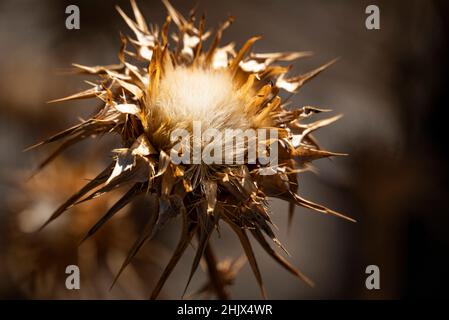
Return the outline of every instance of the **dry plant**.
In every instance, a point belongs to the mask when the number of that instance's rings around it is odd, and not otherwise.
[[[109,287],[121,262],[138,231],[137,220],[130,212],[131,206],[94,237],[79,246],[80,238],[84,230],[101,217],[102,213],[117,199],[118,194],[112,194],[108,197],[104,197],[92,204],[74,207],[71,214],[65,215],[55,223],[36,233],[49,216],[51,208],[82,186],[83,180],[79,177],[90,176],[99,163],[90,158],[89,165],[60,158],[49,169],[28,181],[11,184],[15,191],[7,203],[7,210],[11,212],[8,219],[4,221],[2,239],[5,243],[3,255],[7,275],[24,297],[35,299],[108,298],[144,298],[146,290],[142,283],[156,280],[153,276],[158,268],[157,258],[163,256],[159,245],[152,246],[151,252],[143,252],[134,261],[113,292],[109,292]],[[75,265],[80,268],[82,277],[82,290],[67,290],[65,283],[67,275],[65,272],[68,265]],[[65,178],[61,180],[61,172]],[[22,175],[18,173],[14,177]],[[58,180],[58,184],[53,183]]]
[[[131,0],[134,20],[118,7],[118,11],[134,33],[134,37],[121,36],[118,65],[92,66],[74,65],[80,72],[98,77],[98,82],[88,82],[92,87],[84,91],[56,101],[91,98],[101,99],[102,105],[92,117],[41,142],[37,146],[58,141],[62,143],[57,153],[78,142],[93,136],[116,135],[121,138],[122,148],[114,151],[114,161],[57,209],[45,225],[59,217],[65,210],[78,203],[94,199],[119,187],[128,187],[126,192],[87,233],[86,240],[138,195],[145,194],[150,200],[147,225],[131,248],[118,273],[118,277],[145,242],[153,238],[169,219],[179,217],[182,222],[182,231],[177,245],[150,297],[157,298],[164,284],[191,241],[197,239],[196,253],[190,271],[186,289],[203,257],[209,270],[209,275],[217,297],[224,299],[229,297],[225,289],[225,278],[217,267],[217,262],[209,242],[212,232],[220,229],[220,220],[229,226],[239,239],[262,293],[266,297],[261,274],[248,235],[252,235],[268,254],[289,272],[311,285],[311,281],[271,247],[266,237],[287,253],[273,232],[268,203],[270,196],[289,202],[289,222],[296,205],[352,221],[352,219],[298,195],[298,174],[308,169],[308,163],[317,159],[341,155],[321,149],[312,135],[315,130],[333,123],[339,116],[308,123],[303,121],[316,113],[329,111],[310,106],[288,107],[279,94],[281,89],[293,95],[308,81],[330,66],[334,60],[305,74],[292,77],[288,76],[290,68],[279,63],[309,56],[310,52],[264,53],[251,52],[252,45],[261,37],[252,37],[237,51],[234,43],[221,45],[222,34],[231,24],[234,18],[230,17],[213,33],[206,29],[204,16],[198,19],[194,10],[187,19],[165,0],[168,15],[162,27],[147,24],[135,1]],[[207,126],[220,130],[233,129],[275,129],[279,137],[270,143],[277,143],[279,165],[273,168],[260,163],[227,164],[174,164],[170,158],[170,151],[174,146],[169,134],[178,128],[192,131],[192,121],[200,121]],[[176,31],[168,32],[174,23]],[[270,175],[264,174],[267,169],[272,171]],[[205,43],[210,36],[209,46]]]

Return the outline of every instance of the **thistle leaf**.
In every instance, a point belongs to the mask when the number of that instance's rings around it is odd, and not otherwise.
[[[356,222],[356,220],[337,212],[327,208],[321,205],[314,203],[311,201],[302,198],[298,195],[297,194],[293,194],[295,200],[298,205],[323,213],[333,215],[342,218],[351,222]]]
[[[142,184],[135,184],[128,192],[109,209],[100,219],[86,234],[80,242],[81,244],[86,240],[93,235],[110,219],[119,211],[134,199],[141,191]]]
[[[152,237],[160,230],[161,230],[166,223],[171,219],[175,217],[180,214],[184,214],[186,211],[183,203],[181,199],[177,195],[173,195],[168,197],[164,196],[159,198],[159,207],[158,218],[154,227]]]
[[[300,162],[302,163],[311,162],[311,161],[319,159],[332,157],[337,156],[347,156],[347,154],[341,153],[336,153],[328,151],[315,149],[315,148],[308,147],[302,144],[299,148],[295,149],[295,150],[293,154],[298,157]]]
[[[263,235],[260,231],[256,229],[252,229],[251,231],[254,237],[260,244],[269,255],[282,266],[288,271],[299,278],[311,287],[314,287],[314,283],[306,276],[298,270],[291,265],[288,261],[273,250],[266,240]]]
[[[151,299],[156,299],[160,292],[167,279],[170,275],[190,242],[195,232],[196,228],[196,224],[188,220],[187,214],[183,213],[183,221],[182,234],[179,241],[177,246],[174,251],[172,256],[157,283],[151,295]]]
[[[249,240],[246,234],[244,229],[242,229],[228,218],[226,221],[237,235],[239,239],[244,250],[250,265],[255,276],[261,291],[262,297],[267,300],[267,297],[260,271],[252,248]]]
[[[245,56],[246,54],[252,46],[256,41],[261,39],[261,37],[260,36],[256,36],[251,38],[243,45],[243,46],[240,50],[237,55],[232,61],[230,67],[231,72],[235,72],[240,62]]]
[[[90,191],[105,182],[110,173],[112,169],[112,163],[96,177],[88,183],[76,193],[63,203],[50,217],[39,230],[41,230],[51,222],[58,217],[68,208]]]
[[[76,136],[64,142],[43,161],[39,164],[32,175],[33,176],[38,172],[41,170],[51,162],[60,154],[68,148],[73,145],[80,141],[83,138],[79,136]]]
[[[136,0],[131,0],[131,3],[135,18],[137,22],[137,24],[140,30],[141,30],[145,33],[149,33],[148,27],[146,22],[135,1]]]
[[[93,98],[105,92],[101,89],[101,86],[95,86],[95,87],[85,90],[81,92],[70,95],[66,97],[52,100],[47,103],[52,103],[68,101],[74,100],[83,99]]]
[[[305,74],[295,77],[286,79],[282,74],[276,81],[276,86],[285,90],[288,92],[293,93],[297,92],[306,82],[312,79],[320,73],[335,63],[339,59],[334,59],[324,65]]]
[[[138,237],[129,251],[126,257],[114,279],[111,285],[110,289],[112,289],[115,284],[125,268],[126,268],[137,253],[140,249],[145,243],[146,241],[150,240],[153,233],[154,226],[156,222],[158,214],[158,206],[156,197],[153,195],[151,195],[149,208],[150,210],[149,218],[143,230]]]
[[[104,186],[98,190],[92,193],[88,196],[82,200],[77,202],[76,204],[82,203],[91,200],[100,196],[112,190],[125,184],[136,182],[145,182],[148,177],[149,171],[150,170],[148,166],[144,161],[139,159],[134,167],[121,173],[121,174],[115,177],[111,180]]]
[[[197,269],[200,262],[201,258],[208,243],[214,227],[215,225],[213,218],[207,215],[205,218],[206,222],[206,226],[199,228],[199,233],[198,246],[191,269],[190,274],[183,293],[182,297],[184,296],[190,283],[193,276]],[[204,214],[204,211],[201,213]]]

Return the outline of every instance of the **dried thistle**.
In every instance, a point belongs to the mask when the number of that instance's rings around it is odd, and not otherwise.
[[[4,232],[1,237],[4,242],[4,262],[7,267],[5,271],[6,275],[25,297],[33,299],[102,298],[145,297],[145,289],[140,283],[144,281],[155,283],[154,272],[148,272],[149,268],[156,269],[157,250],[152,250],[151,254],[140,255],[130,266],[129,271],[119,282],[114,292],[109,292],[108,285],[114,278],[116,269],[122,261],[137,230],[133,215],[127,214],[106,225],[97,236],[90,239],[82,246],[78,245],[83,231],[96,221],[109,206],[111,202],[117,199],[116,195],[99,199],[93,205],[77,206],[73,208],[73,214],[63,216],[55,223],[39,233],[34,233],[48,217],[49,209],[82,185],[79,177],[91,174],[97,166],[95,160],[89,157],[89,164],[75,162],[68,159],[59,158],[51,168],[42,175],[27,182],[13,180],[12,184],[16,189],[7,204],[7,210],[11,212],[4,224]],[[64,272],[67,266],[74,264],[80,267],[85,278],[90,280],[82,283],[83,290],[66,290],[65,281],[67,276]],[[55,179],[61,181],[57,185],[53,182]],[[64,179],[61,179],[61,172],[64,172]]]
[[[92,66],[73,65],[81,72],[98,76],[99,80],[90,89],[56,101],[90,98],[99,98],[103,105],[96,114],[89,119],[49,138],[37,145],[63,141],[56,153],[63,151],[66,147],[92,136],[114,134],[121,137],[123,148],[114,151],[116,155],[113,162],[56,210],[46,224],[52,221],[74,204],[96,198],[120,186],[128,186],[128,191],[87,233],[86,238],[92,235],[117,212],[140,194],[146,194],[153,203],[148,209],[148,224],[129,252],[117,276],[121,273],[144,243],[152,238],[169,219],[181,216],[182,230],[179,241],[151,296],[156,298],[168,277],[191,241],[196,235],[198,243],[187,286],[204,255],[209,268],[216,269],[218,265],[205,253],[210,252],[209,239],[221,220],[229,225],[238,237],[264,297],[266,297],[261,275],[247,233],[251,233],[269,255],[291,273],[312,286],[311,281],[271,247],[266,236],[286,252],[272,230],[267,200],[270,196],[290,202],[289,222],[296,205],[354,221],[345,216],[299,196],[297,174],[306,169],[309,162],[322,158],[340,155],[320,149],[312,134],[316,130],[337,120],[339,116],[307,124],[303,120],[313,115],[327,110],[311,107],[287,108],[279,95],[280,89],[294,94],[308,81],[331,65],[333,61],[303,75],[288,78],[289,68],[275,63],[282,61],[290,61],[310,55],[308,52],[270,53],[253,53],[249,50],[260,37],[252,37],[236,53],[234,43],[221,46],[222,33],[231,25],[233,18],[229,18],[219,27],[207,49],[204,42],[213,34],[206,30],[204,17],[197,20],[193,11],[187,20],[165,0],[168,15],[162,28],[147,25],[134,0],[130,0],[136,20],[131,19],[117,6],[118,11],[135,34],[135,38],[122,36],[118,65]],[[185,129],[191,133],[194,120],[218,130],[268,128],[276,131],[278,139],[269,142],[277,144],[279,164],[272,168],[260,163],[226,164],[176,164],[169,158],[175,143],[169,137],[175,129]],[[177,31],[169,36],[169,26],[172,22],[176,25]],[[246,145],[242,145],[240,151],[247,154]],[[128,50],[129,42],[135,50]],[[265,170],[272,170],[268,176]],[[209,272],[216,275],[220,272]]]

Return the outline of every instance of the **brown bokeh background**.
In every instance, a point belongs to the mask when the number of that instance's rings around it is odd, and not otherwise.
[[[199,1],[198,11],[206,13],[208,27],[215,27],[231,13],[237,19],[225,34],[224,42],[233,41],[240,45],[253,34],[263,35],[254,48],[262,52],[285,51],[313,51],[315,56],[295,63],[294,72],[306,72],[336,57],[341,57],[338,63],[302,88],[292,99],[293,104],[327,107],[345,115],[341,120],[319,132],[318,137],[323,147],[333,151],[349,153],[349,157],[318,161],[316,173],[304,173],[300,180],[300,192],[304,196],[357,219],[356,224],[297,208],[292,229],[287,234],[287,205],[273,200],[273,218],[279,229],[277,233],[292,255],[291,261],[316,282],[316,288],[310,288],[287,273],[260,250],[256,251],[270,299],[315,299],[441,297],[445,295],[447,284],[449,238],[446,230],[448,226],[448,173],[445,134],[446,87],[449,25],[444,16],[449,6],[444,0],[382,1],[269,0],[247,1]],[[52,147],[24,153],[23,149],[49,135],[77,122],[77,117],[88,116],[95,106],[93,101],[47,104],[48,100],[61,97],[86,88],[81,76],[66,74],[72,62],[88,65],[116,63],[119,44],[119,31],[131,33],[114,8],[116,3],[130,13],[129,1],[46,1],[1,0],[0,8],[0,298],[39,298],[30,291],[24,290],[11,271],[17,268],[8,256],[19,240],[11,235],[13,222],[26,201],[39,204],[43,197],[36,189],[43,188],[36,180],[45,182],[46,196],[58,198],[66,192],[74,192],[82,179],[92,178],[88,167],[97,168],[111,157],[110,148],[119,142],[112,139],[88,142],[70,149],[64,156],[56,180],[49,167],[25,183],[33,169]],[[158,245],[146,245],[139,256],[152,256],[142,270],[147,270],[146,288],[141,281],[135,291],[143,294],[132,294],[133,288],[119,292],[109,289],[109,277],[102,277],[100,289],[80,297],[93,298],[146,298],[178,238],[179,224],[173,220],[156,240]],[[165,286],[163,298],[179,298],[186,282],[194,250],[189,250]],[[233,298],[260,298],[257,285],[249,267],[244,266],[231,290]],[[213,243],[221,258],[238,257],[242,250],[231,234],[224,230],[220,238],[214,236]],[[161,24],[165,16],[165,9],[160,1],[140,0],[139,4],[148,22]],[[365,287],[365,267],[371,264],[379,265],[381,274],[381,290],[368,291]],[[65,7],[77,3],[81,12],[81,30],[65,29]],[[381,30],[367,30],[365,8],[370,4],[379,5],[381,13]],[[146,207],[144,202],[132,206],[129,214],[137,230]],[[190,1],[171,1],[185,15],[195,3]],[[191,290],[199,288],[206,278],[200,270],[192,282]],[[44,297],[51,298],[79,298],[54,291]],[[98,280],[85,277],[81,269],[82,285]],[[74,175],[65,173],[75,167],[85,174]],[[48,215],[59,203],[47,203]],[[79,210],[92,211],[97,207],[85,205]],[[16,265],[34,263],[23,258]],[[58,277],[64,278],[64,270],[57,271]],[[26,235],[31,247],[33,236]],[[116,270],[117,264],[111,263],[110,269]],[[124,229],[120,237],[128,238]],[[130,231],[129,238],[136,236]]]

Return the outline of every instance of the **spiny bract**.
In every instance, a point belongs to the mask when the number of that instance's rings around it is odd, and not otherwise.
[[[181,216],[183,226],[179,241],[151,296],[156,298],[168,277],[191,241],[195,236],[198,243],[188,282],[189,283],[203,255],[212,269],[217,267],[211,263],[209,239],[214,229],[218,229],[220,220],[228,224],[238,237],[264,297],[265,293],[261,275],[247,233],[251,233],[269,255],[290,272],[312,286],[311,281],[274,250],[266,239],[266,235],[285,251],[272,230],[267,200],[271,196],[290,202],[289,221],[296,205],[352,220],[325,207],[304,199],[297,194],[298,185],[297,174],[306,169],[310,161],[339,154],[321,150],[311,134],[316,130],[337,120],[339,116],[307,124],[301,121],[316,113],[327,111],[313,107],[287,108],[278,94],[281,89],[293,94],[306,82],[331,65],[334,61],[303,75],[288,78],[289,68],[274,63],[281,61],[290,61],[310,55],[306,52],[272,53],[254,53],[249,51],[259,37],[250,38],[239,51],[234,50],[234,42],[221,46],[222,33],[232,24],[233,18],[228,18],[216,31],[207,50],[204,42],[213,34],[206,30],[204,17],[197,20],[193,11],[187,20],[165,0],[168,15],[161,29],[156,26],[148,26],[135,2],[131,0],[135,20],[130,19],[118,6],[117,10],[135,34],[135,38],[121,36],[120,64],[94,67],[74,65],[80,72],[99,76],[99,80],[90,89],[56,101],[89,98],[100,98],[103,106],[93,117],[47,139],[38,145],[63,140],[57,154],[67,147],[92,136],[115,134],[121,137],[123,148],[114,151],[116,155],[113,162],[56,210],[47,223],[55,219],[71,206],[100,196],[120,186],[128,186],[129,190],[87,233],[86,238],[92,235],[118,211],[139,195],[146,194],[152,203],[148,208],[148,223],[130,251],[117,277],[144,243],[153,237],[169,219]],[[271,175],[261,174],[267,167],[259,163],[248,163],[224,165],[188,164],[174,164],[170,159],[170,133],[177,128],[191,129],[193,121],[201,121],[204,125],[218,129],[273,129],[277,131],[278,163]],[[221,279],[213,279],[219,298],[227,297],[219,288]],[[173,22],[178,30],[169,35],[169,26]],[[135,49],[130,51],[129,44]]]

